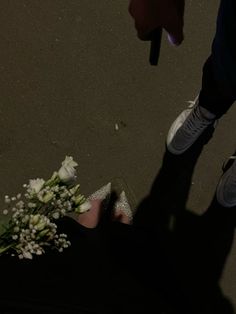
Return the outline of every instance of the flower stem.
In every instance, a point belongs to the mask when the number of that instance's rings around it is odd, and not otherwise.
[[[0,255],[6,251],[14,245],[12,244],[9,245],[5,247],[0,247]]]

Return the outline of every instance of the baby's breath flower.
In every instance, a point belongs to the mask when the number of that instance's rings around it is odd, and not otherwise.
[[[9,205],[3,212],[6,216],[10,210],[11,216],[10,224],[8,227],[6,235],[7,240],[6,245],[13,244],[12,248],[17,256],[21,259],[25,258],[32,259],[33,255],[41,255],[45,253],[44,248],[52,246],[61,252],[72,244],[67,239],[67,234],[57,234],[57,226],[54,221],[61,217],[65,216],[67,212],[77,211],[78,213],[88,210],[89,204],[85,202],[85,198],[78,193],[80,185],[78,184],[73,187],[72,182],[76,178],[75,171],[77,164],[72,157],[67,156],[63,162],[59,172],[54,172],[51,178],[46,182],[42,179],[29,180],[29,184],[22,184],[26,191],[23,196],[19,192],[16,196],[10,197],[5,194],[5,203]],[[15,205],[10,207],[11,201],[17,201]],[[20,200],[21,196],[25,200]]]
[[[53,191],[57,192],[55,193],[59,192],[59,186],[57,185],[53,187]]]
[[[59,219],[60,217],[60,216],[59,212],[56,212],[52,214],[52,217],[55,219]]]
[[[6,204],[8,204],[12,201],[11,200],[7,194],[5,197],[5,200],[4,200]]]
[[[63,233],[61,233],[60,236],[62,238],[67,238],[67,235]]]
[[[25,207],[24,206],[24,202],[22,200],[16,203],[16,207],[21,208]]]
[[[41,190],[44,185],[45,182],[44,179],[42,179],[36,178],[38,179],[30,180],[29,183],[29,189],[31,193],[36,193],[36,194]]]
[[[17,225],[15,228],[14,226],[14,232],[16,233],[20,231],[20,229]]]
[[[26,246],[27,249],[32,250],[33,248],[31,244],[32,243],[28,243]]]
[[[3,212],[4,215],[7,215],[8,214],[8,210],[6,209],[4,209]]]
[[[23,223],[27,223],[29,220],[29,215],[25,215],[22,219],[22,221]]]
[[[24,258],[28,259],[32,259],[33,258],[32,254],[28,251],[24,251],[22,252],[24,257]]]
[[[65,209],[66,207],[68,211],[71,211],[72,209],[72,203],[70,201],[66,201],[65,204]]]
[[[26,199],[31,199],[32,197],[32,195],[31,197],[29,193],[25,193],[24,195]]]
[[[28,205],[29,208],[35,208],[37,205],[35,203],[31,202],[29,202]]]
[[[63,207],[60,211],[62,215],[65,215],[66,213],[66,211]]]
[[[61,199],[62,198],[66,198],[67,196],[67,194],[68,193],[64,192],[60,194]]]
[[[14,219],[18,217],[19,215],[19,210],[17,209],[13,211],[15,212],[14,213],[12,217]]]

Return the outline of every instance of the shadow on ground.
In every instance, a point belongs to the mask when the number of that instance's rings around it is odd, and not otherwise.
[[[209,207],[201,217],[185,209],[194,168],[204,145],[211,137],[213,130],[209,129],[197,142],[191,150],[181,156],[174,156],[167,152],[165,153],[162,166],[152,186],[149,194],[138,206],[133,225],[126,225],[111,221],[109,216],[111,212],[108,208],[98,226],[93,229],[88,229],[80,225],[74,220],[67,217],[59,223],[59,231],[67,234],[73,244],[63,255],[52,253],[35,259],[35,263],[27,260],[21,262],[2,258],[1,268],[5,270],[2,277],[1,305],[6,314],[19,313],[20,309],[25,313],[45,313],[50,308],[52,313],[71,313],[144,314],[148,313],[169,314],[234,314],[233,304],[222,294],[219,283],[224,266],[232,244],[236,217],[235,209],[224,209],[213,199]],[[112,193],[109,204],[111,211],[117,198],[116,194]],[[34,279],[37,272],[37,280]]]
[[[151,188],[150,194],[139,204],[134,223],[139,228],[149,227],[153,232],[153,238],[152,251],[157,253],[152,263],[147,266],[143,278],[148,286],[152,285],[162,300],[159,313],[194,313],[209,314],[214,313],[231,314],[235,312],[229,300],[224,296],[219,286],[219,280],[223,271],[226,259],[230,251],[232,243],[236,218],[235,209],[226,210],[219,205],[214,197],[209,207],[202,216],[196,215],[185,208],[187,200],[194,168],[202,149],[212,136],[213,129],[208,129],[204,134],[189,151],[180,156],[175,156],[167,152],[164,156],[162,166]]]

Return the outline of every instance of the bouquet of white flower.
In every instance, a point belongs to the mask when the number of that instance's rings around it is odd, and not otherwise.
[[[4,231],[0,236],[0,254],[9,254],[12,256],[17,256],[21,259],[32,259],[34,255],[42,255],[47,247],[58,250],[60,253],[66,248],[70,246],[70,242],[67,238],[67,234],[57,234],[57,229],[56,220],[70,213],[82,213],[90,209],[90,204],[83,195],[79,193],[80,184],[75,185],[76,175],[76,170],[75,168],[78,164],[70,157],[66,156],[58,172],[54,172],[51,178],[47,181],[40,179],[29,180],[29,184],[22,185],[26,190],[23,201],[20,193],[15,197],[5,196],[5,202],[8,207],[2,211],[4,215],[12,214],[7,224],[3,225]]]

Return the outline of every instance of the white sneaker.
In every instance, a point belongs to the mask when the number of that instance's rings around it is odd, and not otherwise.
[[[208,126],[213,125],[215,121],[215,115],[210,112],[206,109],[198,105],[198,95],[194,101],[188,101],[190,104],[188,108],[181,113],[173,123],[170,128],[168,133],[166,142],[167,148],[172,154],[178,155],[184,153],[192,145]]]
[[[228,169],[223,175],[220,180],[217,187],[216,194],[217,201],[223,206],[226,207],[232,207],[236,206],[236,156],[231,156],[230,159],[233,160],[232,164]]]

